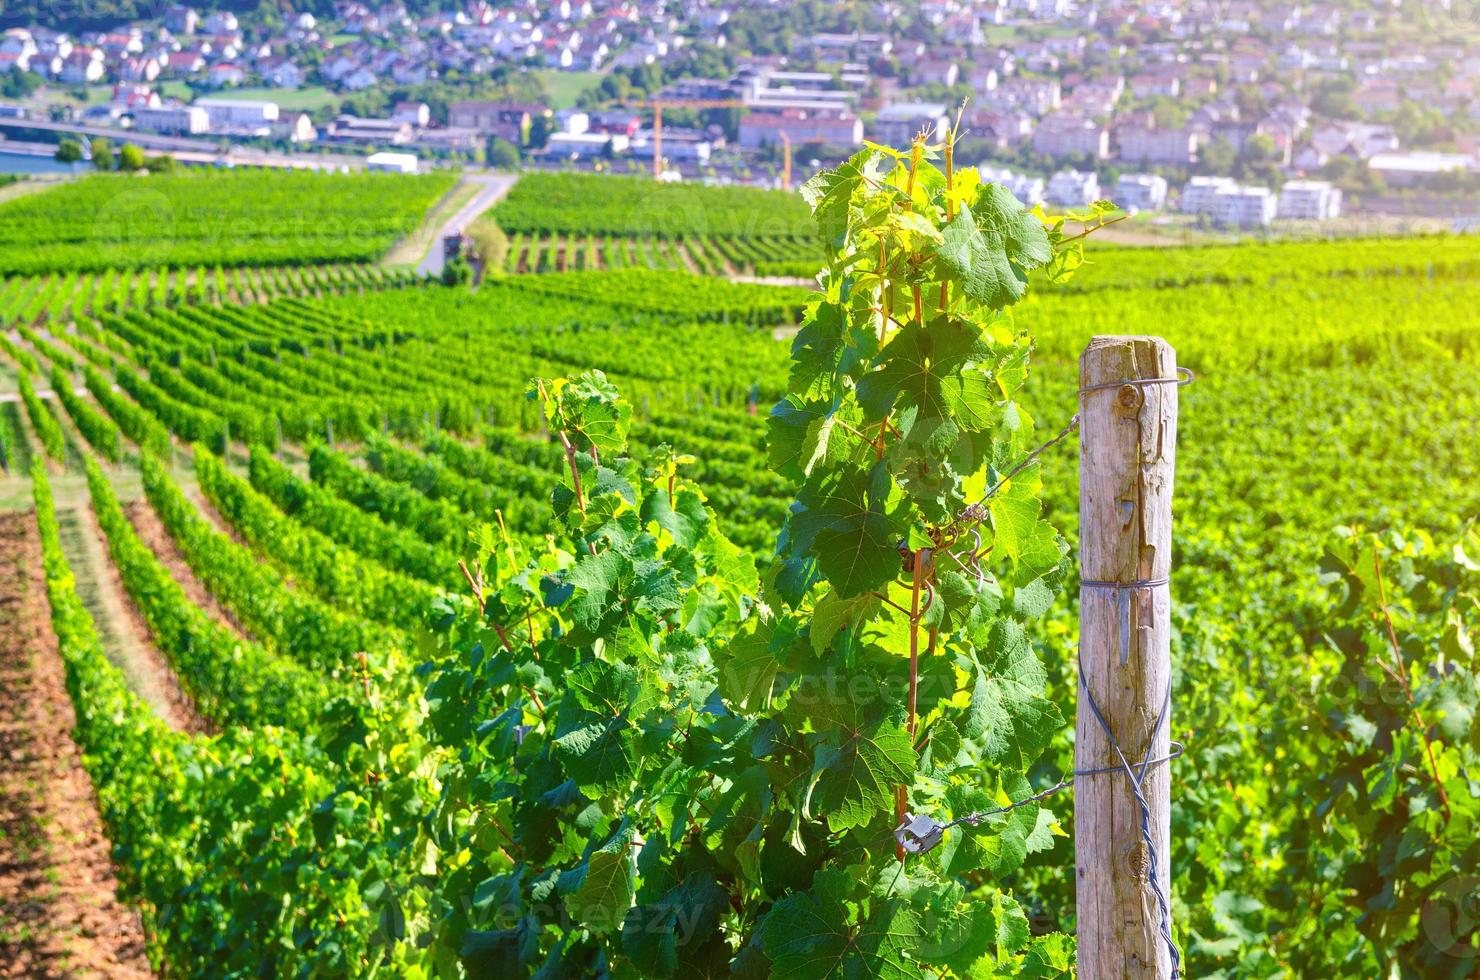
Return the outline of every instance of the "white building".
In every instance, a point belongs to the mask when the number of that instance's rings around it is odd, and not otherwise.
[[[416,155],[408,153],[381,152],[370,155],[366,160],[366,168],[371,171],[410,174],[416,174],[418,170],[418,159]]]
[[[556,130],[561,133],[572,134],[584,134],[590,130],[590,118],[587,112],[572,108],[557,110],[554,115]]]
[[[1369,168],[1394,186],[1408,186],[1422,182],[1442,173],[1455,172],[1469,172],[1476,169],[1476,158],[1462,154],[1420,151],[1403,153],[1393,152],[1375,154],[1369,161]]]
[[[1042,119],[1033,135],[1033,147],[1035,152],[1054,157],[1087,157],[1095,159],[1105,159],[1109,154],[1109,132],[1107,128],[1086,116],[1071,112],[1061,111]]]
[[[1236,182],[1230,177],[1198,176],[1191,178],[1182,190],[1180,209],[1185,214],[1211,214],[1214,199],[1220,190],[1236,187]]]
[[[584,132],[580,133],[553,133],[546,142],[545,151],[549,156],[571,159],[584,159],[605,157],[625,151],[630,140],[623,134],[593,133]]]
[[[1045,183],[1042,178],[1016,173],[1008,168],[996,168],[989,166],[978,167],[981,178],[984,182],[996,182],[1004,187],[1026,206],[1031,207],[1045,201]]]
[[[1090,204],[1100,197],[1100,188],[1097,175],[1093,172],[1085,172],[1073,170],[1065,170],[1054,174],[1049,180],[1047,188],[1047,199],[1055,203],[1073,206],[1082,206]]]
[[[1129,163],[1146,163],[1157,165],[1186,166],[1197,157],[1198,135],[1189,129],[1165,129],[1152,127],[1125,127],[1117,132],[1120,160]]]
[[[1211,217],[1214,224],[1230,227],[1255,227],[1268,226],[1276,216],[1277,198],[1268,188],[1260,187],[1235,186],[1221,189],[1214,195]]]
[[[209,118],[211,130],[249,130],[268,129],[279,120],[280,110],[276,102],[207,97],[196,100],[195,106],[205,110]]]
[[[209,132],[210,121],[206,110],[197,106],[175,105],[164,105],[156,107],[138,107],[132,110],[135,128],[156,133],[193,135]]]
[[[1326,181],[1291,180],[1285,183],[1280,192],[1278,200],[1277,215],[1280,219],[1311,220],[1320,221],[1339,217],[1341,212],[1342,191]]]
[[[1145,211],[1161,209],[1165,204],[1168,193],[1168,185],[1163,177],[1153,174],[1133,174],[1122,174],[1116,184],[1113,200],[1122,208],[1128,211]]]
[[[950,125],[946,105],[938,103],[899,103],[887,106],[879,111],[873,130],[874,140],[882,145],[904,148],[911,144],[916,134],[925,131],[928,140],[933,140],[945,132]]]

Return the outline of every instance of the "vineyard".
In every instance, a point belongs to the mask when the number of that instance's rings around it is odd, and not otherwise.
[[[23,275],[44,272],[104,272],[117,270],[377,262],[395,240],[414,231],[429,207],[456,183],[449,174],[436,174],[407,179],[396,175],[299,172],[231,171],[149,177],[96,175],[0,205],[0,275]]]
[[[1073,439],[1051,443],[1080,408],[1078,356],[1094,334],[1161,335],[1197,380],[1180,391],[1171,589],[1172,737],[1168,920],[1181,977],[1472,977],[1480,960],[1480,688],[1473,644],[1480,618],[1480,238],[1453,237],[1133,250],[1082,243],[951,164],[878,158],[809,183],[807,196],[565,175],[525,175],[492,214],[513,240],[513,275],[447,288],[371,264],[448,187],[429,180],[306,195],[331,226],[368,207],[367,225],[336,247],[175,236],[168,252],[116,254],[63,240],[66,208],[107,209],[101,177],[31,197],[0,245],[0,404],[3,506],[25,513],[75,727],[122,900],[139,910],[150,969],[182,976],[1070,977],[1076,970],[1075,790],[1052,790],[1075,765],[1080,487]],[[231,204],[246,222],[284,207],[287,186],[236,173],[169,184],[182,212]],[[904,807],[954,824],[929,852],[903,858],[894,833]],[[727,281],[772,261],[828,270],[823,291]],[[0,943],[15,934],[12,906],[0,895]]]
[[[573,174],[534,173],[524,176],[490,216],[511,237],[507,271],[520,273],[638,268],[686,271],[709,275],[751,274],[812,277],[822,258],[807,209],[798,195],[754,188],[658,184],[642,179]]]

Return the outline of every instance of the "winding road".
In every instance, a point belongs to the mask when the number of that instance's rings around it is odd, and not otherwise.
[[[426,256],[422,260],[416,269],[419,274],[437,276],[441,274],[444,266],[443,240],[446,236],[463,230],[476,218],[503,197],[518,179],[516,174],[468,174],[463,180],[483,185],[472,200],[449,218],[437,231]]]

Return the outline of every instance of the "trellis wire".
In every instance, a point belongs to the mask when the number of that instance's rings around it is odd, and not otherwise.
[[[1140,832],[1148,853],[1148,880],[1159,909],[1158,932],[1169,950],[1172,980],[1181,978],[1181,952],[1170,930],[1170,903],[1158,879],[1162,857],[1155,846],[1151,831],[1151,809],[1141,786],[1152,765],[1166,764],[1185,753],[1184,743],[1169,739],[1169,753],[1152,759],[1152,746],[1158,733],[1165,727],[1170,713],[1171,691],[1169,683],[1160,710],[1149,736],[1145,757],[1133,768],[1092,694],[1081,662],[1076,655],[1079,684],[1087,705],[1119,761],[1119,765],[1073,770],[1053,785],[1020,800],[993,809],[973,812],[940,825],[932,820],[928,841],[913,837],[905,831],[915,818],[909,814],[892,836],[902,847],[910,838],[915,845],[914,853],[922,853],[938,844],[945,831],[964,825],[977,826],[987,819],[1045,799],[1073,785],[1078,778],[1123,771],[1129,781],[1132,795],[1141,813]],[[977,523],[985,518],[985,503],[1011,479],[1078,428],[1082,416],[1077,412],[1058,433],[1031,451],[988,490],[981,500],[966,507],[956,520]],[[1090,391],[1167,384],[1184,387],[1196,380],[1193,370],[1179,366],[1177,378],[1127,379],[1081,387],[1077,393],[1081,397]],[[1105,589],[1127,594],[1132,591],[1169,585],[1169,576],[1119,582],[1081,579],[1081,588]]]

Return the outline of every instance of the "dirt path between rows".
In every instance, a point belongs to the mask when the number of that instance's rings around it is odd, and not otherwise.
[[[154,645],[145,620],[127,592],[107,550],[107,542],[89,506],[83,504],[74,508],[58,510],[58,524],[63,547],[75,575],[79,597],[92,615],[108,657],[124,674],[130,686],[172,728],[198,734],[208,730],[162,652]]]
[[[247,633],[197,577],[147,499],[139,499],[123,505],[123,510],[144,544],[152,551],[171,576],[182,588],[192,603],[209,614],[220,624],[244,639],[248,639]]]
[[[31,513],[0,513],[0,977],[81,977],[142,978],[152,976],[144,953],[144,937],[137,914],[118,899],[109,843],[94,802],[92,786],[71,736],[74,717],[53,632],[41,568],[40,542]]]

